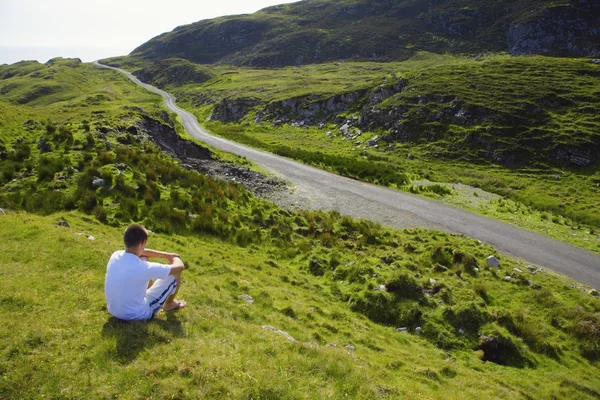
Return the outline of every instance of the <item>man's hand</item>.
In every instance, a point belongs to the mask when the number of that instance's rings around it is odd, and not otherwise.
[[[176,253],[165,253],[165,257],[168,261],[171,265],[172,264],[174,259],[176,258],[180,258],[181,259],[180,255]]]

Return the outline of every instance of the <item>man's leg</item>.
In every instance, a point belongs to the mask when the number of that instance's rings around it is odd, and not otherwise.
[[[163,310],[167,311],[176,310],[184,307],[188,304],[182,300],[176,300],[175,298],[181,286],[182,282],[181,277],[181,273],[172,275],[176,281],[176,288],[173,294],[169,296],[163,306]]]

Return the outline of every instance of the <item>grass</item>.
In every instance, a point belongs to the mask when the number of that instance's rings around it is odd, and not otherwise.
[[[396,398],[400,397],[493,398],[596,398],[599,392],[600,300],[586,293],[587,288],[548,271],[531,272],[516,260],[497,254],[495,249],[470,238],[419,229],[397,231],[330,212],[286,211],[257,198],[238,185],[215,180],[186,169],[128,130],[144,113],[135,107],[150,108],[153,102],[131,84],[112,73],[77,64],[57,66],[56,76],[69,76],[71,68],[90,68],[80,82],[83,92],[108,85],[115,98],[75,109],[81,98],[71,93],[63,103],[36,98],[37,105],[15,104],[17,97],[0,102],[11,113],[3,115],[4,167],[14,165],[14,179],[1,182],[0,205],[9,212],[0,216],[0,242],[7,251],[0,252],[0,274],[4,282],[0,302],[0,398],[264,398]],[[123,228],[134,219],[151,228],[150,246],[181,253],[187,265],[181,295],[191,306],[176,314],[163,313],[151,322],[120,323],[108,315],[103,297],[103,279],[108,256],[121,246]],[[484,259],[492,253],[500,258],[501,268],[487,268]],[[498,355],[485,346],[484,335],[503,351]],[[93,175],[106,179],[104,187],[92,188]],[[41,138],[54,149],[43,154]],[[296,341],[289,340],[277,330],[288,332]],[[250,295],[255,301],[250,305],[241,296]],[[24,89],[33,83],[21,77]],[[430,193],[445,191],[441,185]],[[57,226],[65,220],[71,227]]]
[[[468,398],[560,397],[594,398],[600,387],[597,362],[582,358],[589,340],[599,340],[590,335],[600,310],[600,301],[543,272],[526,278],[534,281],[533,286],[504,282],[503,273],[510,274],[515,261],[502,258],[502,274],[483,268],[481,274],[432,273],[429,258],[439,240],[447,243],[445,251],[453,247],[473,252],[477,261],[493,250],[468,239],[424,231],[393,232],[377,231],[380,244],[364,245],[353,250],[338,246],[333,249],[323,247],[317,239],[304,245],[313,255],[294,244],[274,241],[243,248],[205,235],[150,235],[151,246],[180,252],[187,263],[181,295],[191,306],[176,314],[160,314],[154,321],[123,324],[108,316],[102,293],[105,264],[110,253],[121,246],[122,227],[113,228],[79,213],[61,213],[46,217],[24,214],[1,216],[0,239],[12,251],[0,253],[0,270],[4,283],[0,306],[2,355],[0,363],[0,396],[8,398],[68,397],[179,398],[368,398],[423,397]],[[510,366],[482,362],[470,348],[477,343],[478,332],[504,337],[516,355]],[[331,272],[315,276],[307,266],[309,258],[333,259],[334,252],[341,265]],[[421,291],[430,288],[429,278],[434,276],[442,290],[428,299]],[[266,324],[289,333],[299,342],[292,342],[264,328]],[[416,246],[412,254],[389,245],[396,243]],[[479,293],[484,284],[487,300],[473,301],[473,290]],[[390,292],[374,292],[371,287],[386,281]],[[393,322],[406,323],[410,333],[398,333]],[[409,286],[416,297],[404,298],[399,289]],[[251,306],[239,297],[244,293],[256,300]],[[406,312],[414,307],[424,313],[419,318]],[[59,219],[68,221],[72,228],[54,226]],[[421,336],[415,333],[415,317],[424,330]],[[390,312],[399,314],[392,320],[380,318]]]

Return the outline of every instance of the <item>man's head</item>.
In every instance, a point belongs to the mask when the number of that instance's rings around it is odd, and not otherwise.
[[[124,234],[124,244],[126,249],[135,252],[134,250],[139,249],[144,250],[146,242],[148,238],[148,233],[146,229],[142,226],[138,224],[133,224],[128,226]]]

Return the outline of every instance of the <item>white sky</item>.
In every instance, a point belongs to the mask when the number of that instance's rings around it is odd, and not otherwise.
[[[214,0],[210,1],[194,0],[169,0],[165,1],[147,0],[0,0],[0,63],[11,62],[11,53],[22,54],[34,53],[41,54],[41,47],[51,47],[67,53],[76,49],[84,53],[93,53],[94,49],[107,53],[102,57],[121,55],[129,52],[158,34],[171,30],[177,26],[224,15],[251,13],[268,6],[294,2],[298,0]],[[93,60],[93,56],[83,56],[85,62]],[[45,57],[39,55],[21,59],[36,59]],[[74,56],[69,54],[57,54],[54,56]]]

